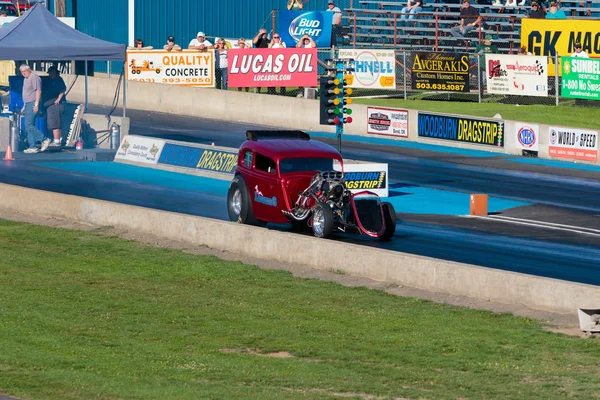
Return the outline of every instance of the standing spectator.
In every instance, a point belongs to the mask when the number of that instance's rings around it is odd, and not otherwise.
[[[550,2],[550,10],[546,15],[546,19],[566,19],[566,15],[563,10],[559,8],[558,3],[554,2]]]
[[[67,89],[64,81],[60,76],[58,69],[54,65],[48,69],[49,81],[47,86],[43,93],[45,101],[44,102],[44,107],[46,108],[47,128],[52,131],[54,140],[51,146],[61,146],[62,134],[61,128],[62,122],[62,116],[65,112],[66,94]]]
[[[295,11],[299,11],[303,10],[303,1],[301,0],[289,0],[287,4],[287,9],[290,10]]]
[[[455,37],[464,37],[470,32],[477,29],[477,25],[481,22],[481,17],[477,9],[470,6],[470,0],[464,0],[463,6],[460,12],[460,22],[459,26],[452,28],[449,32]]]
[[[228,49],[224,39],[220,38],[215,44],[215,50],[216,74],[216,79],[217,87],[224,90],[228,90],[228,84],[227,86],[228,76]]]
[[[273,38],[269,44],[269,48],[286,48],[286,44],[282,41],[280,36],[278,33],[274,33]],[[276,93],[275,89],[277,89],[274,87],[269,87],[268,89],[268,93],[270,94],[274,94]],[[281,86],[280,91],[280,95],[285,95],[286,93],[286,88]]]
[[[136,39],[134,46],[132,48],[131,46],[126,49],[130,50],[151,50],[154,48],[151,46],[144,46],[142,39]]]
[[[256,48],[268,48],[269,46],[270,41],[268,38],[266,29],[263,28],[262,27],[253,39],[253,43]]]
[[[246,47],[246,42],[244,38],[240,38],[238,41],[238,48],[241,49],[245,49]],[[242,91],[242,89],[245,89],[246,92],[249,92],[249,87],[241,88],[243,87],[238,87],[238,91]]]
[[[169,36],[167,39],[167,44],[162,48],[165,50],[170,52],[170,51],[174,50],[178,51],[182,51],[182,50],[181,46],[177,45],[173,36]]]
[[[477,46],[475,52],[478,56],[478,64],[480,72],[480,92],[483,93],[483,87],[487,84],[486,75],[485,58],[484,54],[498,54],[497,46],[492,43],[493,39],[492,35],[487,34],[484,41]]]
[[[302,37],[298,42],[296,46],[298,48],[317,48],[316,44],[312,38],[307,34],[306,34],[302,36]],[[296,97],[300,98],[304,97],[304,87],[299,87],[299,93]]]
[[[532,8],[528,16],[529,18],[538,19],[545,19],[546,17],[546,12],[540,7],[538,2],[534,1],[533,3],[532,1],[531,8]]]
[[[335,6],[334,0],[328,0],[328,8],[329,9],[325,10],[333,13],[332,18],[332,32],[331,45],[336,46],[338,42],[339,38],[341,38],[342,34],[342,12],[340,8]]]
[[[191,40],[188,46],[188,49],[202,51],[206,51],[207,49],[211,49],[214,47],[209,41],[205,39],[205,34],[201,31],[197,33],[197,37],[196,38]]]
[[[27,133],[29,148],[24,151],[26,153],[38,153],[37,143],[41,142],[41,151],[46,151],[50,144],[50,139],[46,137],[35,125],[36,115],[39,111],[39,106],[42,93],[42,86],[40,77],[31,70],[30,66],[26,64],[22,64],[19,69],[24,78],[22,96],[24,105],[21,111],[24,115],[25,129]]]
[[[575,46],[575,51],[571,56],[571,57],[588,58],[589,58],[589,56],[586,52],[582,50],[582,46],[581,43],[576,43]]]
[[[408,18],[409,20],[413,20],[415,18],[415,14],[421,13],[422,9],[422,4],[423,6],[422,0],[408,0],[407,4],[401,11],[401,21],[406,21],[407,18],[406,15],[408,13],[410,14]]]

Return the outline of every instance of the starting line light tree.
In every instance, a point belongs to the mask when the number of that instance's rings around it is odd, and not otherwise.
[[[338,149],[341,154],[341,140],[344,128],[344,124],[352,123],[352,110],[346,106],[352,103],[350,96],[353,90],[347,86],[352,85],[353,75],[350,74],[355,70],[352,66],[354,61],[353,59],[327,59],[326,64],[327,76],[320,77],[320,111],[319,116],[321,125],[335,125],[338,142]]]

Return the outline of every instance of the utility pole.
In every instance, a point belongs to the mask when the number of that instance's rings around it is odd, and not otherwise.
[[[55,16],[58,17],[66,17],[66,7],[65,0],[54,0],[54,6]]]

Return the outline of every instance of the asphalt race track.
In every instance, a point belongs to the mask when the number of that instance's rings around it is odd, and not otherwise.
[[[596,285],[600,282],[600,166],[579,165],[565,162],[518,157],[480,151],[443,148],[424,144],[366,138],[356,142],[344,140],[343,153],[345,158],[389,163],[390,201],[394,200],[400,220],[394,241],[383,243],[362,237],[343,236],[339,239],[365,246],[372,246],[488,267]],[[227,220],[225,201],[227,182],[188,175],[109,163],[78,163],[73,154],[64,153],[58,154],[19,155],[17,162],[0,162],[0,182],[147,207]],[[236,147],[245,139],[245,130],[257,127],[220,121],[135,111],[129,111],[132,134]],[[488,218],[468,218],[468,193],[485,193],[497,198],[497,206]],[[334,136],[316,133],[313,137],[335,145]],[[275,226],[269,228],[286,230],[288,226]]]

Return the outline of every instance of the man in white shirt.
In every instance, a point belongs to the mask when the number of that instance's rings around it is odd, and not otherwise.
[[[278,33],[274,33],[273,38],[270,42],[269,44],[269,48],[286,48],[286,46],[285,42],[282,41],[280,36]]]
[[[581,43],[576,43],[575,46],[575,52],[570,56],[572,57],[589,58],[589,56],[586,52],[582,50],[582,46]]]
[[[205,34],[202,32],[198,32],[197,37],[197,38],[192,40],[189,44],[188,49],[194,50],[205,51],[209,49],[213,48],[213,46],[209,41],[205,39]]]
[[[328,0],[328,8],[329,9],[325,10],[333,13],[332,18],[332,34],[331,45],[335,46],[342,35],[342,12],[340,8],[335,5],[335,0]]]

